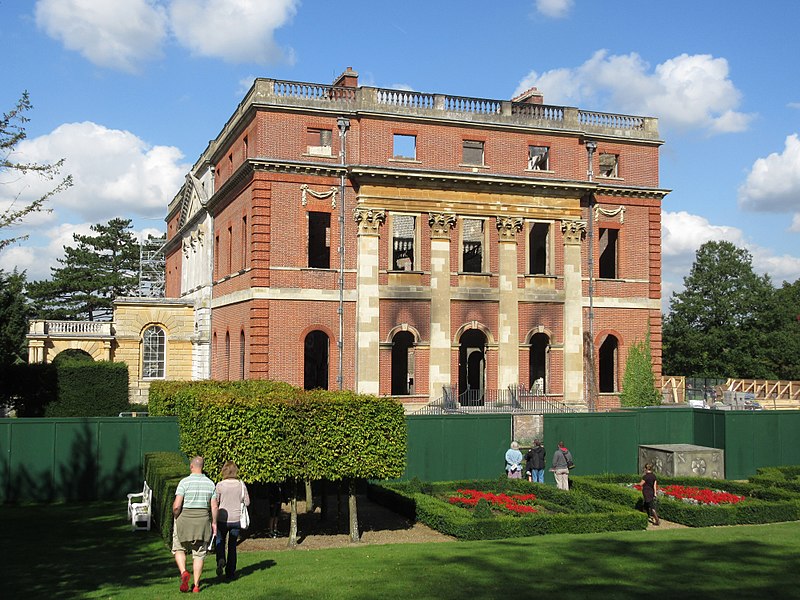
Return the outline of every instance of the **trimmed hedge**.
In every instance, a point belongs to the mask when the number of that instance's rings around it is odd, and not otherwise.
[[[796,465],[794,466],[766,467],[757,469],[756,475],[750,478],[750,482],[766,486],[771,486],[784,489],[792,492],[800,494],[800,466]]]
[[[420,522],[443,533],[464,540],[495,539],[561,533],[582,533],[646,529],[648,519],[642,513],[574,491],[567,492],[548,486],[503,478],[497,480],[476,480],[441,482],[423,485],[416,481],[371,484],[368,489],[368,497],[413,520]],[[434,496],[451,493],[463,488],[496,492],[537,494],[537,503],[551,512],[520,515],[497,515],[490,518],[476,518],[473,511],[453,505]]]
[[[750,483],[695,477],[670,477],[658,476],[659,487],[666,485],[676,485],[696,487],[703,489],[719,489],[747,497],[744,501],[734,504],[692,504],[666,496],[658,496],[658,514],[663,519],[692,527],[750,524],[800,520],[800,496],[778,489]],[[616,503],[629,508],[643,509],[642,493],[619,484],[639,483],[641,475],[625,475],[607,474],[596,476],[579,476],[571,478],[576,489],[596,499]]]
[[[107,361],[73,360],[60,361],[56,366],[58,377],[58,396],[56,401],[48,404],[45,410],[45,417],[82,417],[115,416],[128,409],[128,368],[126,364]]]
[[[150,416],[173,415],[179,419],[180,448],[188,456],[203,455],[208,473],[217,475],[226,459],[237,462],[242,479],[247,482],[274,482],[294,478],[299,480],[384,479],[401,477],[405,468],[406,440],[406,424],[402,405],[394,399],[357,394],[347,391],[305,391],[285,383],[265,380],[249,380],[230,382],[207,381],[193,382],[154,382],[151,387],[148,408]]]
[[[186,457],[178,453],[165,452],[145,453],[144,464],[145,480],[153,491],[153,496],[151,510],[151,518],[161,533],[162,537],[167,545],[171,546],[173,520],[172,508],[178,483],[189,474],[189,465]]]

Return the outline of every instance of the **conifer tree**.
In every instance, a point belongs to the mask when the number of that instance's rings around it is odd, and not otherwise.
[[[661,403],[661,396],[655,386],[655,379],[652,366],[652,357],[650,347],[649,334],[645,340],[634,343],[628,353],[623,381],[623,389],[620,395],[620,402],[622,406],[644,406],[657,405]]]

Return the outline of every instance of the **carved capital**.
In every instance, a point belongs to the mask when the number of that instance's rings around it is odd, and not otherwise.
[[[515,241],[516,233],[522,229],[523,222],[521,218],[515,217],[496,216],[496,224],[499,234],[499,241]]]
[[[449,239],[451,230],[455,227],[456,221],[455,215],[450,213],[429,213],[429,218],[428,222],[431,229],[431,237],[441,239]]]
[[[384,210],[356,207],[353,211],[355,221],[358,225],[358,235],[379,235],[380,226],[384,224],[386,219],[386,214]]]
[[[565,244],[580,244],[586,233],[586,223],[582,221],[562,221],[561,225],[561,229],[564,236],[564,240]]]

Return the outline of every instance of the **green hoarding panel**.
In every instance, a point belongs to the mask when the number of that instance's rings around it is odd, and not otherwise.
[[[98,425],[96,420],[88,419],[70,419],[53,423],[54,434],[53,473],[55,499],[71,501],[80,500],[92,500],[97,498],[98,445],[97,447]]]
[[[142,430],[145,419],[131,419],[132,423],[125,420],[115,420],[103,420],[100,424],[98,440],[99,451],[98,476],[98,498],[103,499],[125,498],[127,493],[141,490],[143,478],[143,463]]]
[[[54,465],[55,425],[51,420],[38,419],[34,420],[15,420],[10,437],[10,464],[8,486],[8,500],[14,502],[22,500],[31,500],[39,502],[46,502],[56,499],[54,484]]]

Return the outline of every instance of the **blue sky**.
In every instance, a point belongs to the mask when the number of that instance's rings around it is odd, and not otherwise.
[[[219,0],[0,0],[0,52],[4,64],[0,94],[0,110],[7,112],[26,89],[34,106],[15,160],[49,162],[66,157],[64,172],[72,174],[76,185],[50,202],[51,212],[31,216],[13,234],[29,233],[29,240],[0,252],[0,269],[27,269],[29,279],[44,279],[74,233],[114,217],[133,218],[137,232],[163,231],[165,211],[192,163],[219,132],[255,77],[329,83],[349,65],[359,73],[360,84],[506,100],[533,84],[544,94],[545,103],[660,118],[662,187],[673,190],[663,202],[663,269],[665,306],[671,291],[679,289],[700,244],[708,240],[727,239],[751,252],[756,271],[770,274],[775,284],[800,279],[800,36],[800,1],[776,0],[754,4],[743,0],[674,0],[668,3],[643,0],[526,0],[489,3],[470,0],[389,3],[369,1]],[[47,182],[0,173],[0,211],[19,194],[19,203],[46,189]]]

